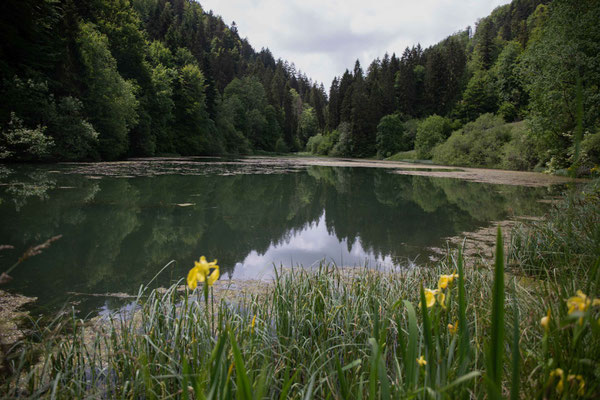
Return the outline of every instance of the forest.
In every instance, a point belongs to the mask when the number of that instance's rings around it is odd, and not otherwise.
[[[431,160],[435,163],[560,172],[573,164],[575,153],[580,154],[577,171],[587,175],[600,163],[600,66],[596,60],[600,49],[600,4],[593,0],[576,1],[517,0],[499,7],[488,16],[426,49],[417,44],[401,52],[373,60],[365,71],[359,62],[332,81],[328,92],[287,61],[275,58],[268,48],[257,51],[239,35],[235,22],[228,24],[193,0],[97,0],[85,3],[72,0],[8,0],[0,4],[0,94],[0,159],[18,161],[102,160],[171,155],[267,154],[305,151],[319,155]]]

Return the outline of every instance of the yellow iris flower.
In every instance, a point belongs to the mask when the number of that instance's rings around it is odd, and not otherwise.
[[[422,355],[420,357],[416,359],[416,360],[419,365],[420,366],[424,366],[428,363],[427,362]]]
[[[448,275],[440,275],[438,282],[438,288],[441,289],[446,289],[451,282],[456,278],[458,278],[458,274],[452,274]]]
[[[567,380],[569,383],[573,383],[574,381],[578,381],[579,383],[577,393],[579,396],[583,396],[585,393],[585,382],[582,376],[583,375],[575,375],[572,374],[568,375]]]
[[[540,323],[543,328],[547,331],[548,331],[551,314],[551,310],[549,309],[548,308],[547,315],[542,318],[541,317]]]
[[[436,298],[435,296],[441,291],[438,289],[429,289],[425,288],[424,291],[426,302],[427,308],[428,308],[432,307],[435,303],[436,302]]]
[[[566,300],[568,309],[568,314],[571,314],[575,312],[586,312],[590,306],[594,307],[596,306],[600,306],[600,299],[591,299],[584,294],[581,290],[577,290],[576,295]],[[583,318],[579,318],[579,324],[581,325],[583,321]]]
[[[188,286],[192,291],[196,288],[199,282],[202,283],[206,281],[208,286],[212,286],[219,277],[219,267],[216,259],[212,262],[208,263],[203,255],[199,261],[194,261],[194,267],[188,272],[187,279]]]
[[[591,299],[590,299],[580,290],[576,291],[576,295],[568,299],[567,300],[568,313],[570,314],[577,311],[585,312],[589,307],[592,303]]]
[[[557,377],[559,378],[559,382],[556,386],[556,390],[560,395],[563,391],[564,387],[564,371],[560,368],[556,368],[555,370],[551,371],[550,376],[551,379],[555,378],[553,377]]]
[[[255,326],[256,320],[256,315],[255,313],[252,319],[250,329],[251,327],[251,334],[253,334]]]
[[[444,293],[440,291],[437,295],[437,300],[444,310],[445,308],[446,310],[445,301],[445,297],[446,297]]]
[[[447,327],[451,335],[455,335],[457,333],[458,327],[458,321],[457,321],[453,324],[448,324]]]

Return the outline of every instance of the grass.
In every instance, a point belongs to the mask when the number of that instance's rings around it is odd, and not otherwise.
[[[410,270],[384,271],[339,268],[324,263],[316,270],[279,271],[267,294],[214,305],[201,294],[202,290],[179,292],[176,284],[164,291],[140,292],[136,311],[112,315],[105,323],[91,325],[71,315],[60,315],[51,323],[37,329],[34,337],[24,344],[12,362],[13,374],[5,379],[0,391],[5,397],[96,398],[153,398],[238,399],[283,398],[377,399],[404,398],[433,399],[504,398],[598,398],[600,394],[600,338],[599,307],[594,303],[600,283],[600,258],[590,249],[596,230],[585,224],[600,214],[597,192],[577,197],[570,215],[558,209],[546,220],[514,232],[507,248],[509,273],[505,273],[504,245],[499,234],[494,267],[468,268],[460,251],[452,252],[434,266]],[[439,289],[439,278],[456,271],[457,275],[445,289]],[[589,298],[567,302],[581,289]],[[572,227],[561,220],[571,215]],[[539,323],[550,312],[546,326]],[[438,289],[431,298],[426,289]],[[570,232],[580,240],[564,237]]]
[[[399,152],[385,159],[385,160],[394,161],[404,161],[408,160],[410,161],[417,160],[416,151],[417,150],[411,150],[409,151]]]

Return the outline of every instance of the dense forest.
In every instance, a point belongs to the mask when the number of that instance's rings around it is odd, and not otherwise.
[[[424,50],[418,43],[401,53],[374,60],[365,71],[359,63],[332,81],[329,92],[286,61],[275,58],[268,49],[254,50],[246,39],[240,38],[235,23],[230,25],[192,0],[97,0],[86,2],[71,0],[7,0],[0,5],[0,93],[0,160],[103,160],[159,155],[248,154],[266,152],[308,151],[324,155],[405,159],[432,159],[436,163],[556,171],[572,165],[576,153],[582,155],[579,171],[587,172],[600,162],[600,25],[600,3],[594,0],[514,0],[477,22],[475,29],[467,28]],[[581,146],[574,146],[576,134],[582,135]]]
[[[2,104],[0,108],[1,139],[0,157],[21,160],[49,159],[66,160],[94,159],[111,160],[125,157],[176,154],[189,155],[299,150],[298,135],[310,136],[325,128],[326,93],[291,64],[274,58],[267,48],[257,53],[245,39],[239,37],[235,24],[227,26],[221,18],[203,10],[199,2],[184,0],[100,0],[83,2],[72,0],[8,0],[0,4],[0,60]]]
[[[582,114],[580,128],[583,134],[581,172],[586,172],[600,161],[600,65],[597,58],[600,53],[600,1],[572,1],[514,0],[509,4],[497,8],[487,17],[479,20],[474,31],[470,28],[457,32],[435,45],[425,49],[418,45],[405,49],[400,57],[393,55],[374,60],[364,73],[358,60],[353,71],[346,71],[331,84],[328,108],[328,132],[310,139],[309,150],[318,154],[390,157],[397,159],[430,159],[441,164],[498,167],[513,169],[547,169],[555,171],[572,165],[578,114]]]

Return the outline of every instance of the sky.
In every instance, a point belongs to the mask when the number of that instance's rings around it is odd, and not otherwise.
[[[199,0],[205,11],[212,10],[214,14],[221,16],[228,25],[235,21],[241,38],[246,37],[255,50],[268,47],[276,59],[281,58],[295,64],[297,69],[318,82],[323,82],[327,91],[334,76],[340,76],[346,68],[352,70],[357,57],[365,71],[373,59],[383,57],[386,52],[400,56],[405,48],[419,43],[425,48],[468,26],[474,27],[477,20],[486,16],[496,7],[511,2],[507,0],[291,0]]]

